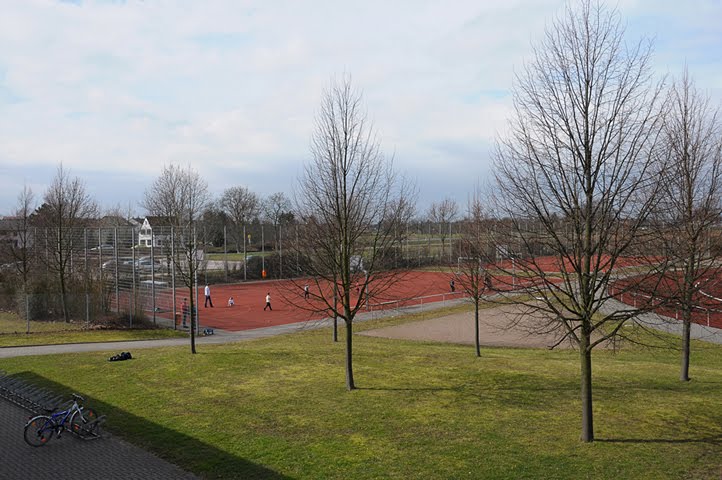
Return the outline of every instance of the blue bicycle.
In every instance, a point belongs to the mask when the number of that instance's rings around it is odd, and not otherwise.
[[[79,395],[72,394],[73,400],[69,408],[60,412],[47,411],[48,415],[41,415],[31,418],[26,425],[24,431],[24,440],[33,447],[41,447],[51,440],[54,434],[57,438],[61,438],[62,433],[67,430],[83,439],[99,438],[101,433],[100,425],[105,417],[98,417],[96,412],[92,409],[83,407],[77,402],[85,400]]]

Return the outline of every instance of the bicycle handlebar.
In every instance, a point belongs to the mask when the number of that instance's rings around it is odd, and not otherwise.
[[[76,400],[84,401],[84,398],[81,396],[74,393],[70,395]]]

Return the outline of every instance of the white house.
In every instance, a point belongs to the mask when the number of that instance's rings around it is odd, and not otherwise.
[[[161,247],[168,244],[170,238],[171,228],[171,222],[168,217],[150,216],[146,216],[142,222],[138,237],[138,245],[142,247],[150,247],[151,243],[155,247]]]

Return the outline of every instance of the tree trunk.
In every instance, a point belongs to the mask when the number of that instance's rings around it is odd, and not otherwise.
[[[476,357],[480,357],[480,343],[479,320],[479,300],[478,296],[475,300],[475,337]]]
[[[690,336],[691,324],[689,319],[685,318],[683,321],[683,328],[682,339],[683,343],[681,365],[680,380],[685,382],[690,380],[689,376],[690,354]]]
[[[66,290],[65,277],[62,272],[59,277],[60,281],[60,287],[61,305],[63,316],[65,323],[69,323],[70,321],[67,302],[67,295]]]
[[[195,340],[196,322],[197,321],[196,316],[197,307],[194,295],[193,288],[193,281],[191,280],[189,289],[190,307],[190,330],[191,346],[191,350],[192,354],[196,354]],[[191,274],[191,279],[193,278]]]
[[[591,350],[588,348],[590,343],[590,333],[583,330],[580,347],[581,373],[581,391],[582,413],[582,431],[581,440],[584,442],[593,442],[594,438],[593,428],[592,375],[592,365]]]
[[[352,359],[352,321],[346,319],[346,386],[349,391],[356,389],[353,376]]]

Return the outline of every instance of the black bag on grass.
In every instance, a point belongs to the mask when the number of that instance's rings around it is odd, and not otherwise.
[[[120,361],[132,359],[132,356],[130,352],[121,352],[120,354],[114,355],[109,358],[109,361]]]

